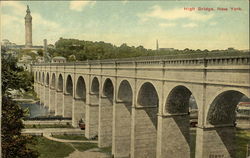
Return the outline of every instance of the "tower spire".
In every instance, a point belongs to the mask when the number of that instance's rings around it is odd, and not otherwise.
[[[27,8],[26,13],[29,14],[30,14],[29,4],[28,6],[27,4]]]
[[[27,48],[31,48],[32,46],[32,17],[30,13],[31,13],[28,4],[27,6],[26,15],[24,19],[25,19],[25,47]]]

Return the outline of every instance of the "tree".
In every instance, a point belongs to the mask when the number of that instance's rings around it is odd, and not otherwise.
[[[43,50],[41,49],[40,48],[37,52],[39,56],[43,56]]]
[[[23,90],[27,91],[32,89],[32,76],[28,72],[24,72],[22,68],[17,67],[16,63],[17,59],[14,58],[10,55],[6,55],[4,50],[2,48],[2,60],[1,58],[2,66],[2,113],[1,130],[2,136],[1,134],[2,144],[2,157],[5,158],[17,157],[24,158],[22,157],[30,158],[34,158],[38,157],[38,152],[29,148],[28,145],[33,143],[34,145],[35,141],[31,136],[27,136],[21,135],[21,129],[25,127],[22,122],[22,118],[24,117],[24,111],[19,107],[18,103],[12,100],[9,96],[9,90]]]

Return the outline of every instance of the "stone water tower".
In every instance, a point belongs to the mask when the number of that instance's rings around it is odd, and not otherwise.
[[[32,17],[30,13],[31,13],[28,4],[27,7],[25,19],[25,48],[31,48],[32,46]]]

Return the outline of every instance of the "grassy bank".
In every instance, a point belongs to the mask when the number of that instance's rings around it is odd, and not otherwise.
[[[40,154],[39,158],[51,158],[49,157],[58,158],[62,158],[67,156],[75,150],[71,145],[66,143],[62,143],[54,141],[49,140],[43,137],[36,137],[37,141],[37,145],[32,147],[33,148],[37,150]]]
[[[246,156],[246,152],[247,144],[249,144],[250,146],[250,130],[237,130],[236,135],[236,157],[239,158],[245,158]]]
[[[83,135],[53,135],[52,137],[60,139],[73,140],[89,140]]]
[[[96,143],[64,143],[52,141],[47,139],[43,137],[35,137],[37,140],[37,145],[32,147],[33,148],[37,149],[40,154],[41,154],[39,158],[44,158],[53,157],[58,158],[67,156],[75,150],[74,148],[75,148],[80,151],[83,151],[88,150],[94,148],[98,148],[98,147]],[[236,153],[236,157],[239,158],[246,158],[246,146],[248,142],[250,145],[250,130],[237,130],[236,133],[236,149],[237,147]],[[79,135],[54,135],[53,137],[61,139],[76,140],[86,140],[85,136]],[[195,130],[192,130],[190,135],[191,141],[191,158],[194,158],[195,154],[195,138],[196,134]],[[111,155],[111,147],[106,147],[108,148],[99,148],[100,152],[103,152],[109,155]]]
[[[36,124],[30,125],[31,124],[27,124],[26,123],[25,128],[39,128],[37,129],[42,128],[73,128],[73,126],[69,124],[38,124],[34,125]]]
[[[236,146],[236,158],[246,158],[246,153],[247,143],[250,144],[250,130],[241,130],[237,129],[236,132],[236,139],[235,137],[236,142],[234,143],[236,143],[235,148]],[[194,130],[193,129],[190,133],[190,140],[191,154],[191,158],[195,158],[195,154],[196,138],[196,131]]]
[[[49,140],[43,137],[35,137],[36,141],[37,139],[37,144],[36,146],[32,146],[32,148],[36,149],[40,154],[39,158],[61,158],[66,157],[76,150],[75,149],[79,150],[80,151],[85,151],[94,148],[98,148],[96,143],[65,143]]]

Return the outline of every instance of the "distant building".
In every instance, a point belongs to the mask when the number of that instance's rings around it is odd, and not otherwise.
[[[236,110],[237,114],[249,115],[250,117],[250,102],[239,102],[239,104],[237,106]]]
[[[19,61],[17,63],[18,68],[19,67],[24,67],[22,68],[26,71],[30,71],[29,72],[31,71],[32,57],[28,55],[23,55]]]
[[[61,56],[57,56],[57,57],[52,58],[52,63],[65,63],[66,62],[66,58],[65,58]]]
[[[160,51],[174,51],[176,49],[172,48],[159,48]]]

